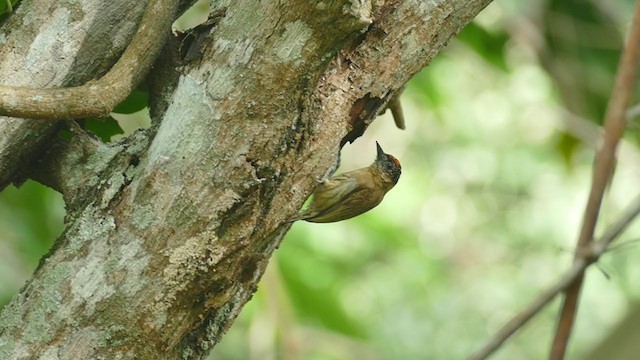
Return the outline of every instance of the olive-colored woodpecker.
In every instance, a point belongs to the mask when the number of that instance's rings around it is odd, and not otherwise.
[[[401,167],[399,161],[394,157],[385,153],[376,141],[377,151],[377,156],[375,160],[370,166],[338,175],[321,182],[313,193],[310,205],[305,209],[301,210],[291,221],[304,220],[311,222],[322,223],[336,222],[354,217],[364,213],[378,205],[386,194],[398,181],[401,174]]]

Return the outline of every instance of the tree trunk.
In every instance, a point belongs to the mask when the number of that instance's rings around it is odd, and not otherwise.
[[[491,0],[379,1],[310,2],[305,0],[265,2],[249,1],[217,1],[214,11],[223,15],[218,23],[192,33],[189,39],[172,39],[151,75],[151,111],[154,125],[113,145],[105,145],[78,134],[69,143],[53,146],[40,166],[47,171],[48,182],[63,192],[68,210],[66,230],[26,285],[0,315],[0,358],[23,359],[46,357],[62,359],[117,358],[125,359],[202,358],[216,344],[252,295],[270,257],[289,228],[288,219],[293,216],[320,179],[334,169],[341,145],[358,137],[403,84],[430,61],[455,33],[473,18]],[[67,22],[60,29],[71,31]]]

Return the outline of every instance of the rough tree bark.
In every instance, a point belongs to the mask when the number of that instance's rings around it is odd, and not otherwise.
[[[138,132],[119,143],[106,146],[78,133],[68,144],[47,145],[50,149],[38,164],[48,183],[63,192],[68,210],[66,230],[23,289],[0,314],[0,358],[22,359],[39,358],[66,359],[111,358],[130,359],[201,358],[217,343],[253,293],[269,259],[290,226],[286,220],[294,214],[313,189],[316,181],[334,168],[341,144],[358,138],[394,93],[414,74],[429,63],[448,40],[488,4],[491,0],[423,0],[312,2],[302,0],[270,2],[244,1],[214,1],[214,10],[225,14],[213,29],[199,32],[186,59],[179,51],[184,42],[170,41],[163,57],[152,72],[152,128]],[[57,32],[69,31],[69,22],[60,22]]]

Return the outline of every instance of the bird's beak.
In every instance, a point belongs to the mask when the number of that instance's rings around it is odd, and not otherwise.
[[[376,142],[377,152],[377,160],[381,161],[386,159],[386,155],[378,143],[379,142]]]

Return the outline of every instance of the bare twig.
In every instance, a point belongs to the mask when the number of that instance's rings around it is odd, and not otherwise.
[[[623,131],[625,118],[635,116],[635,112],[631,110],[626,113],[636,69],[639,37],[638,32],[638,9],[636,11],[633,29],[629,38],[627,48],[621,61],[615,87],[611,98],[605,122],[605,140],[597,155],[592,188],[584,220],[573,266],[551,287],[515,316],[506,324],[480,349],[471,355],[469,359],[484,359],[498,349],[502,343],[517,331],[558,294],[564,291],[578,279],[581,280],[587,267],[598,259],[601,254],[605,252],[608,246],[640,212],[640,198],[636,201],[617,223],[606,232],[601,241],[592,244],[592,239],[603,193],[613,168],[615,151]],[[554,351],[551,357],[560,360],[564,355],[568,333],[561,353]]]
[[[476,360],[485,359],[495,351],[512,335],[522,327],[537,313],[560,293],[568,288],[577,278],[582,276],[586,268],[599,259],[601,255],[605,253],[612,242],[619,237],[627,227],[640,213],[640,196],[638,196],[622,215],[615,224],[609,227],[600,240],[592,244],[584,254],[584,256],[576,258],[571,268],[552,286],[540,295],[526,307],[518,313],[495,334],[477,351],[470,356],[467,360]]]
[[[585,250],[592,242],[602,200],[605,189],[615,166],[615,157],[617,146],[623,133],[626,122],[626,114],[634,86],[640,54],[640,7],[636,6],[630,34],[621,58],[615,84],[610,98],[604,123],[605,132],[603,142],[596,154],[592,179],[592,184],[576,248],[576,252],[574,261],[579,262]],[[549,359],[563,359],[573,326],[578,305],[578,301],[583,280],[584,273],[580,273],[569,287],[564,300]]]
[[[599,241],[593,243],[591,247],[591,252],[590,256],[598,258],[606,252],[611,250],[610,246],[624,231],[637,216],[640,215],[640,195],[634,201],[625,211],[615,224],[609,227],[605,233],[602,236]],[[618,245],[624,245],[625,243]]]
[[[78,87],[47,89],[37,89],[21,87],[0,86],[0,115],[23,118],[55,120],[74,118],[99,117],[107,114],[118,104],[125,99],[128,95],[142,80],[155,60],[167,36],[170,32],[170,26],[174,18],[179,2],[172,0],[149,0],[139,27],[130,44],[121,57],[108,73],[98,80]]]
[[[404,87],[403,87],[397,91],[389,102],[387,107],[391,110],[394,121],[397,127],[402,130],[406,129],[406,124],[403,111],[401,102],[400,97],[404,90]]]

